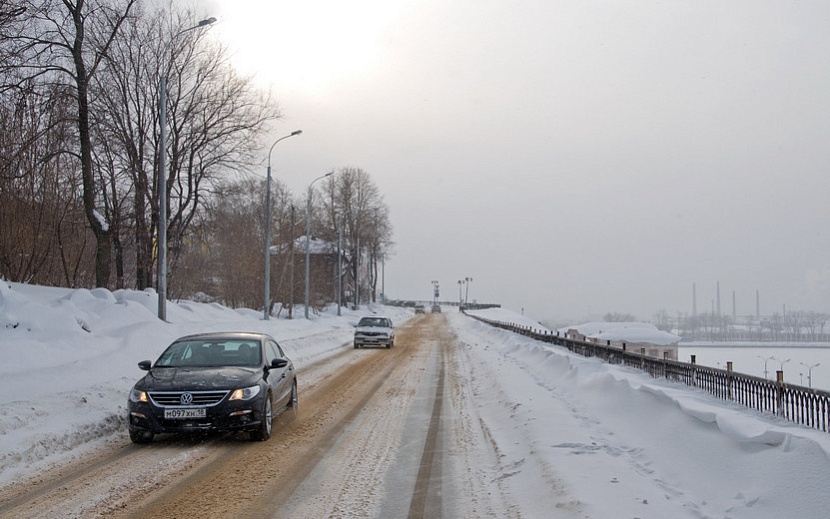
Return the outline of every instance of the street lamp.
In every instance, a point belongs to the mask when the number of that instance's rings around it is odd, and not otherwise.
[[[785,359],[787,360],[780,361],[780,367],[779,371],[783,371],[783,365],[791,360],[792,359]]]
[[[802,362],[800,364],[808,368],[808,387],[812,388],[811,377],[811,372],[814,367],[818,367],[821,363],[817,363],[812,365],[808,365]]]
[[[462,286],[464,283],[464,281],[460,280],[458,280],[459,290],[459,305],[462,305],[463,303],[462,290]]]
[[[770,360],[776,360],[774,356],[767,357],[763,357],[759,355],[755,355],[760,359],[764,360],[764,376],[766,380],[767,378],[768,373],[767,366],[767,362]]]
[[[158,316],[160,320],[166,321],[167,277],[167,193],[166,186],[167,182],[166,175],[166,76],[165,72],[160,72],[159,83],[159,110],[160,142],[158,195],[159,199],[158,233],[158,278],[157,282],[158,302]],[[211,25],[217,20],[214,16],[200,21],[197,25],[184,29],[173,35],[164,46],[161,55],[164,58],[173,42],[177,37],[192,30]]]
[[[276,140],[269,149],[268,158],[266,189],[265,212],[265,240],[264,253],[265,257],[264,306],[264,320],[269,320],[270,316],[270,258],[271,236],[271,215],[270,196],[271,174],[271,153],[278,142],[291,137],[302,134],[302,130],[297,130]]]
[[[342,279],[343,275],[342,268],[342,254],[343,216],[341,214],[338,219],[338,284],[337,302],[338,306],[336,315],[341,316],[342,298]]]
[[[306,227],[306,251],[305,274],[305,318],[309,320],[310,290],[310,219],[311,205],[312,187],[314,183],[322,179],[330,176],[334,174],[334,171],[331,171],[315,179],[309,184],[307,198]]]
[[[468,303],[468,297],[469,287],[470,283],[474,280],[470,277],[465,277],[466,286],[464,302],[466,306]]]

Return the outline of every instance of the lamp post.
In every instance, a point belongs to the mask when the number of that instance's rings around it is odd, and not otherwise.
[[[309,319],[310,291],[310,221],[311,205],[312,187],[314,183],[322,179],[330,176],[334,174],[334,170],[315,179],[309,184],[307,198],[306,225],[306,251],[305,274],[305,318]]]
[[[792,359],[785,359],[787,360],[780,361],[780,370],[778,371],[783,371],[783,365],[791,360]]]
[[[766,357],[761,356],[759,355],[755,355],[760,359],[764,360],[764,376],[766,380],[767,378],[768,373],[767,366],[767,362],[770,360],[776,360],[774,356]]]
[[[270,201],[271,169],[271,154],[277,143],[285,139],[301,134],[303,130],[297,130],[276,140],[269,149],[268,160],[266,186],[265,213],[265,238],[264,253],[265,257],[264,286],[264,320],[270,320],[270,258],[271,236],[271,210]]]
[[[354,281],[355,279],[354,293],[355,291],[354,300],[354,309],[356,312],[359,308],[360,298],[360,266],[361,253],[360,244],[360,228],[359,223],[357,227],[356,246],[355,269]]]
[[[157,282],[158,304],[158,318],[166,322],[167,276],[167,193],[166,186],[167,182],[166,173],[166,74],[160,70],[159,85],[159,114],[160,136],[159,145],[160,149],[159,162],[158,202],[159,210],[157,236],[158,234],[158,278]],[[172,36],[165,45],[162,51],[162,59],[166,56],[171,45],[177,37],[192,30],[211,25],[217,20],[214,16],[200,21],[197,25],[181,30]]]
[[[802,362],[800,364],[808,368],[808,387],[812,388],[811,376],[811,372],[814,367],[818,367],[821,363],[817,363],[812,365],[808,365]]]
[[[464,283],[464,281],[460,280],[458,280],[459,292],[459,305],[462,305],[463,303],[462,290],[462,286]]]
[[[470,283],[474,280],[470,277],[465,277],[466,286],[464,302],[466,306],[468,303],[468,297],[469,287]]]
[[[342,246],[343,224],[343,219],[341,214],[338,220],[338,285],[337,302],[338,304],[337,315],[341,317],[342,297],[342,279],[343,275],[342,268]]]

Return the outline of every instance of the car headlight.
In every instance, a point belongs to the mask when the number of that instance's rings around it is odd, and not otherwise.
[[[230,396],[229,400],[249,400],[257,396],[260,391],[260,386],[257,385],[246,388],[234,390]]]
[[[149,400],[148,394],[144,391],[139,390],[134,387],[130,393],[130,401],[137,403],[138,402],[148,402]]]

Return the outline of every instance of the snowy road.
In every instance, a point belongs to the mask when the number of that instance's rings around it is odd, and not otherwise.
[[[444,360],[451,341],[441,316],[420,316],[399,329],[395,349],[348,350],[310,366],[300,373],[300,413],[294,423],[277,423],[273,439],[265,443],[248,443],[244,437],[227,436],[204,440],[164,436],[146,447],[120,443],[93,453],[85,462],[43,472],[36,482],[9,486],[0,493],[0,515],[19,517],[196,517],[261,518],[282,517],[456,517],[453,500],[442,500],[442,494],[454,495],[452,478],[442,478],[443,410]]]

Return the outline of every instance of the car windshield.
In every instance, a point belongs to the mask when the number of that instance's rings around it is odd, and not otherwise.
[[[238,340],[210,339],[212,340],[190,340],[175,342],[164,351],[155,364],[156,367],[211,367],[234,366],[258,366],[261,362],[261,353],[260,342],[255,340]]]
[[[364,317],[359,321],[358,326],[379,327],[385,327],[389,326],[387,318],[375,317]]]

